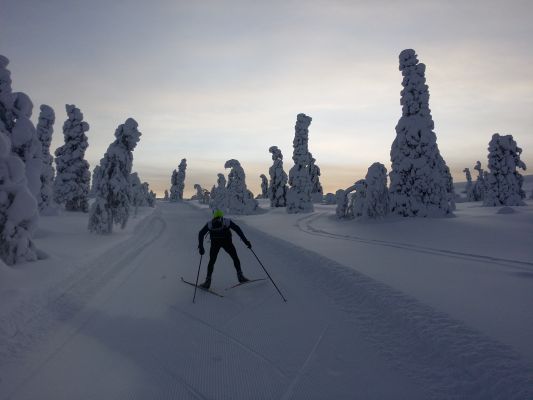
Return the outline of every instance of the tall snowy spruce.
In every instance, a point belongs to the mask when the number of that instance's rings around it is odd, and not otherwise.
[[[522,206],[526,205],[523,199],[527,196],[522,188],[523,182],[523,177],[516,169],[521,169],[526,170],[526,165],[520,158],[522,150],[514,140],[512,135],[502,135],[495,133],[489,143],[488,166],[490,172],[487,174],[486,183],[486,192],[483,205],[488,206]]]
[[[38,206],[36,198],[31,192],[28,184],[27,175],[35,179],[35,193],[39,194],[39,186],[41,165],[32,164],[34,168],[27,168],[19,152],[28,160],[32,160],[37,151],[41,152],[41,147],[33,145],[36,138],[35,129],[29,120],[31,113],[31,102],[27,96],[21,93],[12,93],[10,70],[6,69],[10,61],[0,54],[0,257],[8,266],[26,261],[32,261],[38,259],[38,252],[32,240],[33,234],[37,227],[38,221]]]
[[[178,174],[177,170],[174,169],[171,178],[170,198],[168,199],[172,202],[176,202],[179,201],[178,190]]]
[[[311,159],[310,168],[311,180],[312,186],[312,190],[311,194],[313,203],[321,203],[323,199],[323,190],[322,186],[320,182],[320,177],[321,173],[320,168],[315,164],[316,160],[309,152],[310,161]]]
[[[49,106],[44,104],[40,106],[40,112],[37,127],[36,126],[37,136],[41,143],[42,147],[42,166],[40,179],[41,181],[40,195],[38,199],[40,213],[45,213],[50,212],[53,207],[53,186],[55,171],[53,165],[53,157],[50,152],[50,148],[55,120],[55,111]]]
[[[272,155],[273,165],[269,168],[270,184],[269,189],[270,207],[286,207],[286,197],[288,189],[287,183],[288,181],[288,177],[283,168],[283,156],[281,150],[276,146],[270,146],[269,151]]]
[[[474,189],[473,189],[476,202],[477,201],[485,200],[484,199],[486,191],[486,185],[485,178],[486,172],[482,169],[480,161],[477,161],[475,166],[474,169],[478,172],[478,176],[474,185]]]
[[[266,199],[269,198],[268,193],[268,188],[269,190],[268,183],[268,178],[263,174],[260,175],[261,181],[261,197],[262,199]]]
[[[434,131],[434,125],[429,107],[429,96],[428,87],[425,83],[425,65],[418,61],[415,51],[411,49],[401,51],[399,58],[400,64],[399,68],[403,76],[401,96],[402,115],[396,127],[396,137],[392,145],[391,154],[392,169],[390,173],[390,190],[391,211],[396,214],[407,217],[442,217],[451,214],[455,207],[452,177],[447,166],[439,152]]]
[[[227,213],[228,211],[228,201],[226,185],[226,179],[223,174],[219,173],[217,181],[217,187],[213,186],[211,193],[210,202],[210,207],[213,211],[217,209]]]
[[[138,130],[138,124],[133,118],[129,118],[114,131],[116,139],[108,148],[100,163],[100,175],[96,192],[96,198],[91,207],[88,228],[91,233],[108,234],[112,232],[114,224],[118,224],[122,229],[126,226],[130,213],[130,206],[132,202],[132,192],[130,180],[133,158],[132,153],[140,139],[141,134]]]
[[[467,201],[470,202],[476,201],[475,195],[474,192],[474,186],[472,182],[472,179],[471,174],[469,168],[466,168],[462,171],[465,173],[466,177],[467,180],[465,189],[466,197]]]
[[[295,126],[295,137],[293,141],[293,160],[295,164],[289,172],[289,182],[290,187],[287,193],[287,204],[286,208],[288,213],[303,213],[312,212],[314,209],[311,195],[313,188],[313,184],[311,180],[311,157],[308,148],[308,129],[311,122],[312,118],[302,113],[297,115],[297,120]]]
[[[369,168],[365,178],[366,192],[362,215],[365,218],[378,218],[387,216],[389,212],[389,192],[387,186],[387,171],[384,165],[378,162],[372,164]]]
[[[164,192],[164,196],[163,200],[165,201],[169,201],[169,194],[168,190],[165,190]]]
[[[228,176],[228,181],[226,189],[227,190],[228,208],[228,212],[232,214],[250,214],[257,210],[258,204],[257,200],[255,200],[252,193],[247,188],[245,181],[245,173],[239,161],[233,159],[226,161],[224,168],[232,168]]]
[[[89,129],[89,124],[83,120],[83,115],[80,110],[73,105],[66,105],[66,110],[68,117],[63,126],[63,132],[66,143],[55,151],[56,159],[57,174],[54,183],[54,188],[55,198],[58,204],[65,204],[66,211],[77,211],[88,212],[88,199],[90,180],[89,164],[84,158],[85,152],[88,146],[88,140],[85,134]]]
[[[186,171],[187,164],[186,159],[182,159],[178,167],[178,171],[174,170],[171,180],[170,201],[175,202],[183,200],[183,194],[185,185]]]

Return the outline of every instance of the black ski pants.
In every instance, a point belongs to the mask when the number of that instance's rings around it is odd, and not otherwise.
[[[225,250],[229,254],[233,261],[236,270],[239,275],[241,272],[241,268],[240,261],[238,257],[237,252],[231,240],[212,240],[210,250],[210,257],[208,265],[207,278],[211,278],[214,269],[214,265],[216,261],[218,254],[221,248]]]

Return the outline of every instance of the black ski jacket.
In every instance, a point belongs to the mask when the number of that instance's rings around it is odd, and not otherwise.
[[[214,218],[214,219],[205,224],[203,228],[199,231],[198,238],[198,249],[203,249],[203,241],[205,236],[209,232],[212,243],[218,241],[222,242],[227,241],[232,242],[232,237],[231,230],[234,230],[239,236],[244,243],[249,247],[250,243],[239,226],[229,219],[227,218]]]

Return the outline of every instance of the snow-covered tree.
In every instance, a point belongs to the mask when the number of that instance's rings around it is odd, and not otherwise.
[[[356,190],[357,181],[356,184],[351,186],[346,189],[341,189],[337,190],[335,195],[337,204],[336,210],[336,214],[337,218],[342,219],[351,218],[354,216],[353,209],[353,197],[352,192]]]
[[[268,180],[266,176],[267,175],[262,174],[260,175],[261,181],[261,190],[262,192],[260,197],[264,199],[270,198],[268,196]]]
[[[312,157],[312,153],[308,153],[311,161],[310,166],[310,170],[312,186],[312,190],[311,194],[313,203],[321,203],[323,199],[323,189],[320,182],[320,178],[321,172],[319,167],[315,163],[316,159]]]
[[[468,202],[476,201],[475,195],[474,192],[474,186],[472,182],[472,179],[471,174],[469,168],[466,168],[462,171],[465,173],[467,181],[465,189],[466,197]]]
[[[213,210],[218,209],[226,213],[228,209],[228,202],[225,176],[219,172],[217,182],[217,187],[213,186],[211,193],[210,204],[210,208]]]
[[[179,201],[178,188],[178,174],[177,170],[174,169],[171,178],[170,198],[168,199],[172,202],[176,202]]]
[[[402,115],[396,127],[396,137],[392,145],[391,154],[392,169],[390,173],[390,196],[392,212],[403,216],[424,217],[436,217],[450,215],[454,208],[454,201],[453,182],[450,172],[439,151],[437,144],[433,121],[429,107],[429,96],[428,87],[425,83],[425,65],[418,61],[415,51],[411,49],[401,51],[399,58],[403,78],[401,95]]]
[[[286,197],[288,189],[287,183],[288,181],[288,177],[283,168],[283,156],[281,150],[276,146],[271,146],[268,151],[272,154],[273,165],[269,168],[270,182],[269,189],[270,207],[286,207]]]
[[[335,194],[331,193],[327,193],[324,197],[324,203],[330,205],[336,204],[336,198]]]
[[[168,190],[165,190],[164,193],[164,198],[163,200],[165,201],[169,201],[169,194]]]
[[[475,201],[480,201],[484,200],[485,195],[486,191],[485,172],[482,168],[481,165],[480,161],[476,161],[476,166],[473,168],[478,172],[478,176],[476,181],[474,185],[474,189],[473,190],[475,198]]]
[[[31,179],[35,178],[34,187],[38,196],[40,192],[40,173],[41,165],[31,165],[28,169],[23,160],[32,161],[37,154],[40,164],[42,147],[36,138],[35,128],[28,119],[31,114],[32,104],[27,95],[12,92],[10,71],[6,68],[10,61],[0,54],[0,257],[7,265],[11,265],[26,261],[32,261],[38,259],[38,252],[32,240],[33,235],[38,223],[38,206],[36,198],[29,189],[27,177]]]
[[[523,182],[523,177],[516,169],[521,169],[526,170],[526,164],[519,158],[522,150],[514,140],[512,135],[502,135],[495,133],[489,143],[488,166],[490,171],[487,176],[487,189],[484,200],[484,206],[521,206],[526,205],[523,200],[526,196],[522,188]]]
[[[147,205],[147,203],[141,182],[137,172],[135,172],[130,174],[129,180],[131,189],[131,195],[130,202],[134,209],[134,215],[136,218],[138,211],[138,207]]]
[[[98,180],[100,176],[100,166],[96,165],[93,170],[90,188],[89,197],[94,198],[96,195],[96,189],[98,186]]]
[[[148,206],[154,208],[156,203],[156,193],[151,190],[149,191],[148,202]]]
[[[247,189],[245,178],[245,173],[238,160],[232,159],[225,162],[224,168],[232,168],[228,176],[227,190],[228,208],[228,212],[232,214],[251,214],[258,208],[258,202],[254,198],[253,193]]]
[[[25,167],[20,157],[11,152],[11,143],[6,133],[3,122],[0,120],[0,257],[7,265],[11,265],[26,261],[35,261],[38,257],[38,252],[32,240],[33,234],[38,224],[38,209],[36,199],[30,192],[26,182]]]
[[[138,130],[138,123],[132,118],[128,118],[124,124],[119,125],[115,132],[116,139],[108,148],[103,158],[100,162],[100,173],[95,201],[91,207],[88,227],[90,232],[102,234],[112,233],[113,224],[119,224],[122,229],[126,226],[130,213],[130,207],[132,200],[132,192],[130,180],[133,158],[132,152],[139,141],[141,134]]]
[[[38,199],[40,213],[47,212],[53,208],[53,184],[55,172],[53,165],[53,157],[50,152],[50,148],[55,120],[55,111],[49,106],[44,104],[40,106],[40,113],[38,123],[36,129],[38,138],[41,143],[42,149],[42,166],[40,180],[41,182],[40,195]]]
[[[89,129],[89,124],[83,120],[83,115],[80,110],[73,105],[66,105],[66,110],[68,117],[63,126],[63,132],[66,143],[55,151],[56,159],[57,174],[54,183],[54,188],[55,198],[58,204],[65,204],[66,211],[88,211],[88,198],[90,179],[89,164],[84,158],[85,152],[88,146],[88,140],[85,134]]]
[[[384,217],[388,215],[390,207],[389,202],[389,194],[387,186],[387,170],[383,164],[377,162],[372,164],[369,168],[365,178],[366,190],[365,199],[362,214],[364,218],[375,218]]]
[[[191,197],[191,200],[195,200],[202,201],[203,197],[204,197],[203,192],[204,190],[200,184],[194,184],[193,188],[196,190],[196,194]]]
[[[295,126],[295,137],[293,141],[293,160],[295,164],[289,172],[289,182],[290,187],[286,195],[288,213],[301,213],[312,212],[314,209],[311,195],[313,188],[313,184],[311,180],[311,157],[308,148],[308,128],[312,120],[312,118],[304,114],[298,114]]]
[[[354,217],[359,217],[363,216],[366,208],[367,202],[367,183],[365,179],[361,179],[354,183],[355,192],[351,199],[351,204],[349,203],[348,209],[350,214]]]

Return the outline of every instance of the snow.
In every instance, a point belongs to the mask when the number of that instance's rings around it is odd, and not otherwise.
[[[288,215],[283,208],[271,208],[268,198],[258,201],[263,213],[232,217],[252,242],[253,248],[289,302],[284,303],[269,280],[224,291],[236,281],[231,259],[222,253],[215,267],[212,288],[225,296],[221,299],[201,291],[192,305],[193,288],[179,282],[180,275],[194,282],[198,268],[197,233],[209,218],[209,207],[190,200],[182,203],[158,202],[156,209],[140,208],[139,217],[111,236],[90,235],[86,230],[87,216],[79,212],[43,217],[35,236],[36,245],[48,255],[47,259],[13,268],[0,264],[0,398],[111,398],[322,399],[327,398],[408,399],[528,399],[533,394],[533,350],[530,339],[533,335],[533,250],[530,245],[533,220],[533,201],[526,200],[527,207],[511,207],[515,213],[502,215],[480,203],[459,203],[455,218],[403,218],[391,216],[376,220],[337,220],[334,205],[315,205],[314,213]],[[234,240],[246,275],[252,278],[266,276],[251,252],[235,236]],[[203,259],[201,277],[206,272]],[[504,245],[500,232],[506,232]]]

